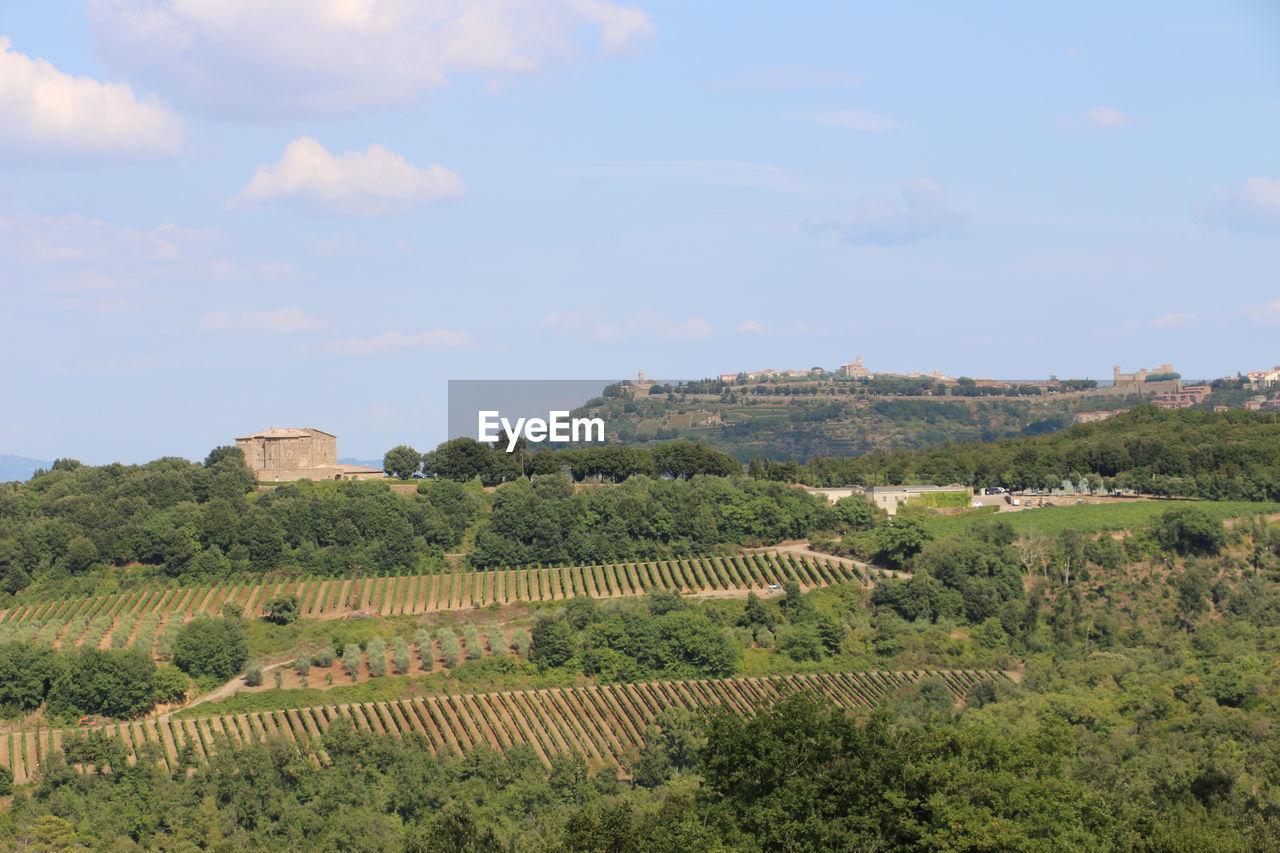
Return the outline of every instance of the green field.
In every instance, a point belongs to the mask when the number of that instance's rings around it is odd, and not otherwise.
[[[1141,528],[1173,507],[1193,505],[1220,519],[1262,514],[1280,513],[1280,504],[1267,502],[1223,501],[1135,501],[1128,504],[1106,504],[1055,506],[1005,513],[975,512],[962,515],[941,517],[920,517],[933,538],[949,536],[963,531],[976,523],[983,523],[996,517],[1009,523],[1018,533],[1039,532],[1050,535],[1057,535],[1068,529],[1089,533]]]

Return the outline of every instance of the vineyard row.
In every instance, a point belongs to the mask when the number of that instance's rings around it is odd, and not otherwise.
[[[384,615],[410,614],[481,607],[525,601],[560,600],[582,594],[600,598],[643,594],[654,589],[669,589],[689,593],[755,589],[760,591],[792,580],[807,589],[850,580],[866,580],[864,573],[855,567],[830,560],[782,552],[609,565],[446,573],[430,575],[289,580],[275,583],[136,590],[106,596],[52,600],[0,611],[0,626],[39,621],[41,630],[52,632],[69,623],[109,625],[117,619],[150,617],[165,613],[187,619],[206,613],[217,615],[226,604],[241,608],[247,616],[263,616],[270,600],[289,593],[298,596],[303,617],[319,618],[359,611]]]
[[[121,740],[131,764],[146,744],[151,744],[171,771],[185,762],[201,762],[228,740],[239,743],[281,738],[300,743],[302,750],[323,763],[322,735],[337,719],[349,719],[355,728],[400,737],[416,735],[432,753],[468,750],[483,744],[502,750],[523,745],[533,750],[544,762],[557,753],[576,752],[593,768],[610,765],[628,769],[644,740],[645,732],[660,712],[669,708],[695,710],[722,705],[741,715],[795,691],[815,692],[846,708],[874,706],[887,696],[926,677],[940,677],[959,701],[976,682],[1007,678],[1002,672],[967,670],[901,672],[877,671],[642,683],[465,694],[186,718],[162,717],[108,725],[102,731]],[[79,736],[80,730],[48,729],[0,733],[0,766],[10,766],[18,783],[35,779],[41,760]]]

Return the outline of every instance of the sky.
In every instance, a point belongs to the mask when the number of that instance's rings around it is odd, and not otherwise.
[[[428,449],[445,438],[447,380],[649,376],[691,378],[762,368],[836,367],[861,353],[871,370],[1010,378],[1093,377],[1171,362],[1189,378],[1228,375],[1280,362],[1280,5],[1264,0],[1063,3],[640,0],[0,0],[0,453],[100,463],[202,455],[236,436],[271,426],[314,426],[338,434],[340,456],[375,458],[397,443]]]

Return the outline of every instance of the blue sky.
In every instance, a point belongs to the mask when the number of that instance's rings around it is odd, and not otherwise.
[[[871,369],[1006,377],[1093,376],[1173,361],[1186,375],[1217,376],[1280,362],[1280,6],[1263,1],[1042,4],[552,0],[0,0],[0,195],[0,452],[98,462],[202,455],[211,447],[267,425],[317,426],[337,433],[342,455],[370,458],[403,441],[426,449],[444,438],[447,379],[627,376],[692,377],[767,367],[837,366],[861,352]]]

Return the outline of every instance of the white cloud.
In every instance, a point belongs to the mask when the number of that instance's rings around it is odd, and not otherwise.
[[[754,320],[747,320],[740,324],[735,330],[740,333],[757,334],[764,334],[768,331],[764,325]]]
[[[550,314],[543,318],[543,324],[563,336],[576,336],[599,342],[612,343],[636,337],[655,337],[675,342],[705,339],[713,335],[715,330],[702,318],[693,317],[680,321],[647,309],[634,309],[625,312],[625,319],[620,321],[600,321],[596,312],[577,311],[566,314]]]
[[[146,230],[117,225],[79,214],[48,216],[18,214],[0,218],[0,255],[35,265],[128,263],[133,264],[161,263],[181,259],[194,247],[210,242],[213,232],[165,224]]]
[[[100,82],[88,77],[76,77],[62,72],[43,59],[34,59],[10,49],[11,40],[0,35],[0,156],[34,162],[88,162],[119,159],[132,160],[173,154],[181,147],[181,120],[153,98],[138,100],[129,85]]]
[[[905,182],[901,189],[902,202],[876,197],[863,198],[853,216],[845,220],[833,219],[809,223],[804,226],[809,233],[835,231],[851,244],[898,244],[959,233],[968,221],[968,213],[950,208],[947,188],[930,178],[918,178]]]
[[[1152,326],[1159,328],[1175,328],[1187,325],[1195,319],[1195,315],[1190,313],[1182,312],[1175,312],[1167,314],[1161,316],[1152,321]]]
[[[1203,218],[1210,223],[1235,231],[1274,234],[1280,233],[1280,178],[1251,177],[1230,188],[1217,191],[1211,204],[1201,211]]]
[[[256,333],[254,334],[288,335],[321,331],[329,325],[329,320],[308,314],[299,306],[289,306],[271,311],[234,313],[224,312],[214,312],[203,315],[198,324],[199,328],[206,331]]]
[[[1273,324],[1280,324],[1280,298],[1265,304],[1249,306],[1246,310],[1247,314],[1257,323],[1270,325]]]
[[[897,121],[869,110],[854,108],[842,108],[818,111],[805,116],[810,120],[822,125],[861,132],[882,133],[903,129],[904,125]]]
[[[223,112],[307,115],[347,113],[365,108],[412,105],[426,89],[442,85],[452,73],[469,72],[506,77],[533,73],[556,61],[580,54],[588,42],[596,42],[609,54],[624,50],[652,32],[650,19],[641,11],[606,0],[232,0],[87,0],[88,12],[106,58],[113,67],[146,80],[175,97]]]
[[[418,168],[401,156],[380,145],[372,145],[364,152],[350,151],[334,156],[314,139],[303,137],[290,142],[278,163],[260,165],[249,184],[233,199],[232,203],[250,203],[289,198],[303,199],[338,212],[368,215],[388,213],[422,204],[461,196],[465,190],[462,180],[456,173],[438,164]]]
[[[331,342],[328,348],[335,352],[353,355],[366,355],[396,350],[421,348],[441,351],[473,349],[476,344],[467,332],[444,330],[432,330],[415,334],[407,334],[397,329],[366,338],[353,337]]]
[[[285,262],[242,261],[216,255],[220,236],[213,230],[187,228],[168,223],[151,228],[140,228],[109,222],[76,213],[59,216],[16,213],[0,217],[0,257],[6,272],[32,290],[52,295],[54,308],[103,314],[145,310],[211,283],[221,284],[275,281],[300,277],[300,271]]]
[[[1127,125],[1130,121],[1129,114],[1119,109],[1103,106],[1098,106],[1085,111],[1082,116],[1085,121],[1092,126],[1104,129],[1116,129]]]

